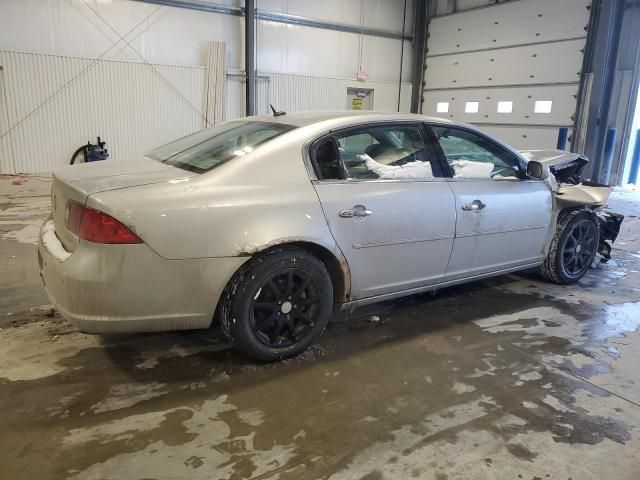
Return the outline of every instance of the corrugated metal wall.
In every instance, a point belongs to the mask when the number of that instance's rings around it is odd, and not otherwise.
[[[361,82],[345,78],[337,78],[269,72],[258,72],[256,98],[258,114],[271,114],[269,105],[273,104],[275,108],[289,112],[312,111],[339,111],[348,110],[347,87],[373,89],[375,111],[394,112],[398,110],[398,82],[371,81]],[[245,79],[242,71],[228,71],[225,98],[225,121],[245,116]],[[405,112],[410,111],[411,83],[402,83],[400,111]]]
[[[6,109],[0,101],[0,173],[47,172],[58,166],[65,165],[76,148],[99,135],[106,141],[113,160],[132,158],[157,145],[205,127],[205,118],[207,69],[200,67],[159,65],[122,61],[88,59],[37,54],[0,51],[1,81],[3,77]],[[347,87],[363,87],[374,90],[374,109],[380,111],[397,111],[398,84],[394,82],[359,82],[348,79],[260,72],[257,82],[258,113],[270,114],[269,103],[288,112],[311,110],[347,110]],[[224,90],[224,120],[244,117],[245,78],[242,71],[227,71]],[[411,84],[402,84],[401,111],[409,111]],[[209,102],[210,111],[219,107],[218,100]]]
[[[77,147],[99,135],[107,142],[113,159],[129,158],[171,138],[187,134],[203,126],[205,68],[148,64],[122,61],[98,60],[37,54],[0,51],[0,64],[3,69],[7,108],[0,115],[8,115],[9,128],[0,130],[1,145],[9,138],[12,144],[13,160],[7,153],[7,148],[0,148],[0,166],[2,173],[45,172],[66,163]]]
[[[9,120],[6,99],[7,99],[4,78],[4,70],[0,65],[0,173],[7,172],[15,172],[11,138],[9,132]]]
[[[374,110],[394,112],[398,110],[398,82],[390,82],[369,81],[365,83],[343,78],[332,78],[265,72],[261,74],[269,77],[269,99],[266,104],[272,103],[277,109],[289,112],[298,111],[329,110],[348,110],[346,91],[348,87],[374,89]],[[408,112],[410,108],[411,84],[403,82],[401,93],[400,111]]]
[[[555,148],[560,127],[572,127],[574,117],[586,36],[585,28],[589,20],[589,0],[537,0],[533,1],[512,1],[474,10],[435,17],[430,21],[423,110],[427,114],[447,117],[475,124],[504,139],[518,148]],[[536,101],[552,102],[551,112],[535,111]],[[479,6],[484,2],[474,0],[459,8]],[[510,107],[506,103],[502,111],[498,110],[498,102],[511,102]]]

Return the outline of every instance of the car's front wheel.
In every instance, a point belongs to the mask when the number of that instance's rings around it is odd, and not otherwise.
[[[233,280],[223,301],[222,320],[235,346],[249,356],[262,361],[273,361],[297,355],[309,347],[323,332],[330,318],[333,304],[333,288],[330,276],[324,264],[308,252],[299,248],[285,247],[254,257]]]
[[[578,210],[567,213],[560,218],[546,258],[541,268],[542,275],[547,279],[555,283],[564,284],[575,283],[586,274],[596,257],[599,243],[599,226],[597,218],[592,212],[585,210]]]

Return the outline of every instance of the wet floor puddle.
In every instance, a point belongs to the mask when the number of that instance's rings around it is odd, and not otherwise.
[[[633,436],[640,414],[624,399],[637,393],[635,385],[622,385],[614,375],[638,339],[640,303],[596,307],[548,301],[535,295],[503,295],[499,289],[476,286],[434,297],[422,296],[378,308],[379,321],[370,321],[367,315],[333,325],[318,346],[299,358],[271,365],[256,365],[233,351],[218,331],[127,336],[103,340],[78,333],[62,321],[39,322],[0,332],[4,346],[21,365],[13,363],[0,372],[2,415],[2,464],[11,464],[25,478],[286,478],[444,478],[463,478],[471,472],[505,472],[508,465],[518,465],[518,473],[540,470],[562,451],[567,459],[597,447],[603,456],[637,447]],[[564,468],[577,479],[575,464],[556,464],[555,474]],[[38,344],[37,355],[20,357],[20,350]],[[47,451],[47,464],[32,461]],[[39,362],[39,368],[27,368],[28,362]],[[450,450],[465,452],[452,458]],[[612,385],[598,384],[603,377]],[[586,461],[584,468],[598,469]]]

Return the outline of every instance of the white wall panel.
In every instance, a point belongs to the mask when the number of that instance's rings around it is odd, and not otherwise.
[[[588,0],[520,0],[493,7],[455,14],[433,19],[430,25],[429,56],[470,50],[489,49],[528,43],[560,40],[567,38],[584,37],[589,18],[589,11],[586,7],[592,3]],[[458,7],[464,10],[464,4]]]
[[[130,33],[125,39],[150,63],[206,66],[207,41],[224,41],[227,45],[227,64],[232,68],[242,68],[242,33],[243,19],[227,15],[162,6],[122,0],[108,1],[92,0],[88,6],[81,0],[1,0],[0,5],[0,50],[7,50],[89,58],[98,58],[117,41],[121,42],[106,54],[105,58],[141,61],[140,57],[117,36]],[[118,33],[114,32],[109,26],[110,24]],[[98,13],[107,23],[99,18]]]
[[[88,59],[19,53],[0,51],[0,63],[3,67],[8,104],[9,121],[17,172],[44,172],[67,163],[75,148],[99,135],[107,142],[113,159],[125,159],[139,155],[150,148],[173,138],[189,133],[203,126],[203,117],[205,69],[198,67],[184,67],[152,65],[120,61],[96,61]],[[3,158],[0,162],[3,166],[8,162]]]
[[[326,0],[320,1],[298,0],[259,0],[258,8],[262,10],[284,13],[312,18],[329,22],[340,23],[351,25],[362,25],[366,27],[392,31],[402,31],[404,0]],[[412,32],[413,22],[409,20],[414,8],[414,0],[407,0],[407,11],[406,32]],[[361,6],[365,14],[361,18]]]
[[[427,58],[427,88],[468,87],[521,84],[542,84],[556,82],[579,82],[582,60],[582,51],[585,43],[584,39],[568,42],[521,47],[462,54],[456,54]]]
[[[257,24],[257,56],[258,68],[262,70],[284,72],[296,74],[355,78],[360,68],[367,72],[370,79],[386,81],[397,81],[399,77],[402,44],[400,40],[368,36],[362,37],[356,34],[310,28],[273,22],[262,21]],[[405,41],[403,67],[403,81],[410,81],[411,75],[412,50],[410,42]]]
[[[388,82],[376,82],[372,81],[360,82],[342,78],[324,78],[308,76],[272,73],[262,73],[270,78],[269,84],[270,100],[277,109],[287,111],[311,111],[315,110],[334,111],[347,110],[347,87],[374,89],[374,111],[397,112],[398,88],[398,83]],[[402,85],[401,98],[401,111],[408,112],[410,107],[411,85],[406,83]]]
[[[344,78],[333,78],[286,74],[270,72],[259,72],[260,77],[257,82],[257,101],[259,114],[270,114],[269,103],[273,104],[275,108],[288,112],[311,111],[342,111],[347,110],[347,87],[374,89],[374,109],[378,111],[397,112],[398,84],[393,82],[379,82],[375,81],[359,82]],[[245,108],[245,79],[238,75],[242,72],[229,72],[227,78],[225,102],[225,120],[231,120],[244,116]],[[410,108],[411,84],[403,83],[401,93],[401,112],[408,112]]]
[[[8,107],[6,101],[6,95],[4,81],[4,70],[0,65],[0,172],[5,173],[15,173],[15,169],[12,148],[11,136],[9,130],[9,124]]]
[[[134,62],[106,61],[0,51],[0,64],[6,80],[5,85],[9,104],[6,112],[11,129],[3,127],[0,133],[6,141],[0,145],[0,173],[30,172],[44,172],[67,163],[73,151],[88,140],[94,141],[97,134],[107,141],[113,159],[125,159],[135,157],[154,146],[202,128],[206,71],[201,67],[151,66]],[[349,79],[260,72],[257,82],[258,113],[269,113],[269,103],[288,112],[311,110],[347,110],[347,87],[369,88],[374,90],[374,108],[378,111],[397,111],[398,86],[396,82],[357,82]],[[224,120],[244,117],[245,81],[240,71],[231,71],[227,76],[225,88]],[[401,94],[401,111],[409,111],[411,85],[404,83]],[[14,172],[12,150],[16,165]]]
[[[231,72],[228,72],[225,87],[224,116],[225,121],[236,119],[245,116],[246,90],[246,81],[241,71],[235,71]]]
[[[200,128],[203,124],[200,112],[206,112],[205,90],[208,42],[224,42],[226,46],[226,68],[232,71],[243,67],[243,19],[238,17],[124,0],[1,0],[0,5],[0,64],[3,68],[7,105],[4,110],[5,126],[0,121],[0,168],[2,172],[17,170],[29,172],[47,171],[66,162],[77,146],[100,135],[107,141],[113,158],[129,158],[157,144]],[[396,111],[401,41],[270,22],[258,21],[258,68],[263,71],[288,72],[258,81],[258,111],[266,113],[270,102],[286,104],[290,112],[307,109],[340,110],[346,109],[346,87],[352,85],[375,89],[375,110]],[[401,29],[404,0],[331,0],[324,2],[261,0],[259,9],[284,12],[336,22],[397,31]],[[241,77],[226,77],[224,95],[224,119],[236,118],[244,114],[244,83]],[[403,80],[409,80],[411,73],[411,43],[404,42]],[[409,109],[410,86],[404,85],[401,110]],[[361,83],[353,81],[360,67],[369,74],[369,81]],[[411,32],[413,1],[407,1],[407,33]],[[238,5],[240,0],[215,0],[219,3]],[[307,88],[306,81],[314,85],[312,90],[293,90]]]
[[[79,0],[0,0],[0,50],[16,51],[88,58],[104,57],[110,59],[142,61],[138,53],[151,63],[206,66],[208,41],[226,42],[226,67],[233,69],[244,68],[244,19],[240,17],[124,0],[103,1],[91,0],[88,5]],[[398,76],[402,41],[264,21],[257,21],[258,69],[323,76],[355,77],[361,64],[372,80],[394,81]],[[300,15],[317,19],[354,25],[361,25],[361,0],[332,0],[324,2],[311,2],[307,0],[260,0],[258,9]],[[402,8],[405,0],[364,0],[364,26],[399,32],[402,27]],[[409,81],[411,69],[411,42],[405,42],[404,79]],[[411,33],[413,8],[411,0],[407,4],[406,32]],[[238,4],[235,0],[220,1],[214,3]],[[125,36],[131,47],[119,38]]]

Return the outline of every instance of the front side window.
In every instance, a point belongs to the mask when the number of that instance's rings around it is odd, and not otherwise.
[[[336,135],[336,140],[341,161],[349,178],[358,179],[428,179],[434,177],[430,161],[421,132],[420,127],[412,125],[397,125],[393,126],[373,126],[360,128]]]
[[[227,123],[197,132],[157,148],[145,154],[149,158],[187,170],[202,173],[206,172],[232,159],[248,154],[264,143],[296,128],[290,125],[275,123],[248,121],[237,121]]]
[[[437,126],[431,126],[433,131],[452,171],[454,178],[473,179],[494,179],[494,180],[519,178],[522,173],[515,156],[484,137],[470,131],[453,127]]]

